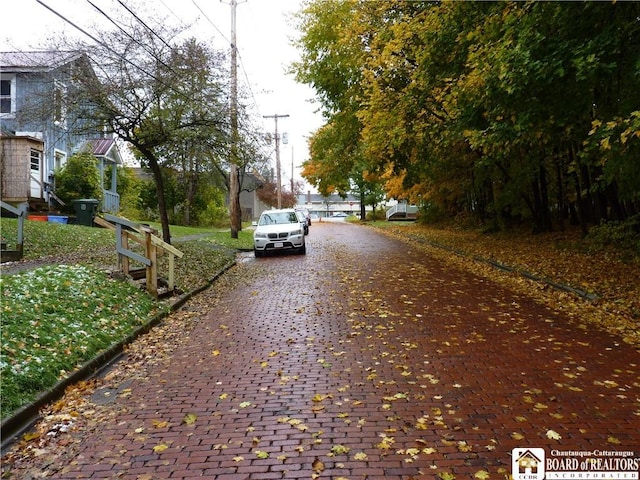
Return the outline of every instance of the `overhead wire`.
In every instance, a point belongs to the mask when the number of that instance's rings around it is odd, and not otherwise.
[[[231,40],[227,38],[224,34],[207,15],[202,9],[196,2],[195,0],[191,0],[194,5],[201,13],[205,18],[214,28],[229,45],[231,45]]]
[[[128,37],[132,41],[137,44],[157,59],[160,63],[171,71],[173,71],[173,68],[167,64],[161,59],[155,57],[155,53],[148,48],[148,46],[142,43],[127,31],[118,24],[113,18],[92,2],[92,0],[86,0],[89,4],[93,6],[97,11],[105,17],[117,28]],[[165,44],[167,43],[163,41]]]
[[[124,7],[134,18],[146,28],[163,43],[171,50],[173,51],[173,47],[166,42],[155,30],[150,27],[134,12],[121,0],[118,0],[118,3]]]
[[[66,17],[45,3],[41,0],[36,0],[36,2],[40,4],[47,9],[60,18],[65,22],[69,24],[82,33],[90,38],[99,45],[100,45],[115,55],[120,55],[115,50],[105,43],[91,34],[81,27],[77,25]],[[124,61],[139,70],[143,73],[149,76],[155,80],[160,81],[153,74],[147,71],[127,58],[123,58]]]

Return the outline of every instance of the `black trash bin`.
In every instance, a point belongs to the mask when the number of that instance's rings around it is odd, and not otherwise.
[[[77,220],[77,224],[87,226],[93,226],[93,220],[97,213],[98,206],[99,204],[99,200],[93,199],[79,199],[73,201],[75,211]]]

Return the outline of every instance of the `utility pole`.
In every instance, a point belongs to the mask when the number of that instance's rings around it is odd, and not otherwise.
[[[278,118],[285,118],[290,116],[287,114],[282,115],[276,114],[272,115],[266,115],[262,118],[274,118],[275,122],[275,139],[276,161],[277,188],[277,203],[278,209],[282,209],[282,191],[281,172],[281,168],[279,146],[278,123]]]
[[[240,193],[238,166],[238,142],[239,144],[238,125],[237,90],[237,50],[236,27],[236,14],[237,0],[230,0],[231,12],[231,85],[230,112],[231,134],[229,189],[229,200],[230,218],[231,238],[238,239],[238,233],[242,228],[241,208],[239,199]]]
[[[295,197],[294,190],[294,148],[292,145],[291,152],[291,191],[294,195]]]

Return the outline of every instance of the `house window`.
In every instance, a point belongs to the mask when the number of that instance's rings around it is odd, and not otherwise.
[[[54,124],[65,129],[66,123],[66,87],[61,83],[56,81],[54,89],[54,109],[53,116]]]
[[[3,75],[0,78],[0,115],[5,116],[9,116],[15,114],[16,109],[15,105],[16,99],[15,75],[9,76]]]
[[[54,154],[54,170],[57,171],[62,168],[65,163],[66,158],[66,154],[63,152],[56,150]]]
[[[32,149],[30,151],[30,168],[32,172],[39,172],[41,168],[41,154],[38,150]]]

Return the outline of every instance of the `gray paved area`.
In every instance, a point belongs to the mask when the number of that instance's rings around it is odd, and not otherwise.
[[[53,478],[193,479],[397,479],[510,478],[513,448],[543,448],[549,460],[553,452],[574,451],[635,452],[627,458],[640,458],[640,380],[638,352],[610,335],[573,326],[566,318],[487,280],[443,265],[418,249],[359,226],[322,223],[311,226],[307,256],[281,255],[241,262],[234,270],[250,271],[250,279],[238,283],[223,297],[186,305],[193,325],[173,342],[173,350],[143,371],[116,366],[120,374],[103,378],[94,400],[109,386],[109,400],[95,403],[106,420],[80,435],[83,442],[58,465],[45,465]]]

